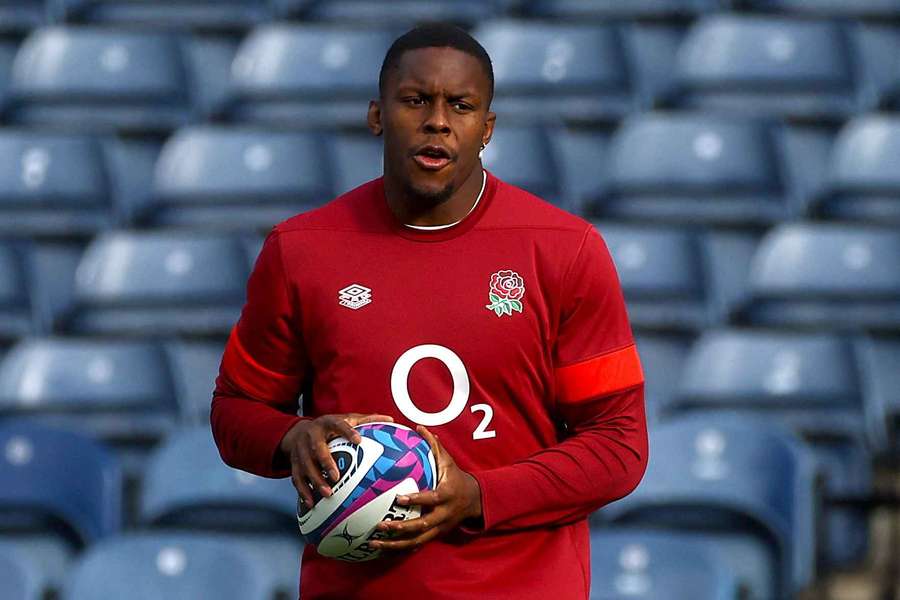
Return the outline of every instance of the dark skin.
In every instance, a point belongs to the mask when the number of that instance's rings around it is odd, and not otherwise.
[[[434,47],[406,51],[395,69],[389,70],[380,98],[369,103],[368,125],[373,134],[384,137],[384,182],[386,201],[399,222],[415,225],[443,225],[461,220],[472,207],[482,186],[482,167],[478,151],[490,141],[496,117],[490,110],[491,88],[488,76],[476,58],[454,48]],[[480,487],[474,477],[458,467],[437,437],[420,425],[416,430],[430,443],[438,469],[438,484],[434,490],[398,497],[397,504],[422,506],[422,516],[408,521],[382,522],[378,529],[390,533],[390,539],[370,542],[373,547],[389,551],[412,550],[456,528],[464,521],[477,522],[482,516]],[[298,422],[282,439],[279,450],[290,459],[293,483],[306,506],[313,506],[313,487],[326,497],[332,494],[329,481],[337,482],[338,470],[328,450],[327,442],[340,435],[355,443],[361,441],[353,426],[374,421],[393,421],[388,415],[353,414],[327,415]]]

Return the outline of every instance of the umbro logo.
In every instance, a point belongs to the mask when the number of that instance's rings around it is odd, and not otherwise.
[[[354,283],[340,290],[338,293],[339,304],[345,307],[355,310],[359,309],[372,302],[372,290],[359,284]]]

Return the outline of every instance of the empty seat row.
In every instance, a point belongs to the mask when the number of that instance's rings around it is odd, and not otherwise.
[[[900,236],[896,229],[824,224],[782,224],[770,230],[757,242],[752,235],[724,233],[696,233],[676,229],[596,222],[597,228],[606,238],[619,271],[633,326],[641,330],[696,332],[707,327],[727,323],[829,330],[896,331],[900,318]],[[8,243],[0,244],[0,300],[5,309],[0,320],[0,336],[12,341],[30,332],[47,333],[131,335],[158,337],[169,335],[227,336],[244,302],[246,281],[261,240],[225,234],[157,230],[148,232],[112,231],[98,235],[86,248],[45,249],[38,245],[29,249]]]
[[[484,153],[484,165],[501,179],[530,191],[571,212],[595,219],[748,228],[759,228],[800,218],[900,224],[900,118],[874,115],[851,120],[835,137],[816,129],[781,126],[755,120],[653,112],[629,117],[611,134],[577,129],[509,126],[498,129]],[[163,143],[99,136],[37,133],[19,129],[0,129],[0,151],[8,158],[0,168],[0,233],[16,236],[85,237],[102,230],[130,225],[203,229],[236,229],[265,232],[279,221],[317,206],[382,173],[382,141],[366,133],[289,132],[257,127],[205,125],[180,128]]]
[[[514,20],[487,20],[472,29],[492,57],[496,84],[495,111],[512,120],[609,124],[636,110],[657,106],[833,122],[876,108],[896,108],[900,80],[889,59],[900,49],[900,29],[891,26],[724,14],[703,17],[687,30],[659,24],[560,23]],[[5,42],[0,53],[0,97],[6,122],[67,128],[159,132],[206,119],[223,119],[299,127],[364,126],[367,102],[377,96],[377,77],[386,49],[403,28],[274,23],[253,28],[239,43],[237,38],[89,26],[51,26],[34,29],[17,49]]]

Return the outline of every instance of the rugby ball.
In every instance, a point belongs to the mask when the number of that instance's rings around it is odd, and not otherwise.
[[[316,546],[321,555],[352,562],[360,562],[377,558],[381,552],[370,547],[367,543],[384,535],[375,529],[379,522],[386,520],[405,520],[419,517],[421,510],[418,506],[401,507],[395,503],[395,497],[435,488],[437,478],[437,470],[433,454],[427,441],[410,428],[395,423],[379,422],[360,425],[355,428],[361,436],[360,444],[354,444],[341,436],[329,442],[329,449],[340,473],[338,481],[332,485],[332,496],[318,499],[313,508],[308,509],[298,501],[297,517],[301,534],[305,542]]]

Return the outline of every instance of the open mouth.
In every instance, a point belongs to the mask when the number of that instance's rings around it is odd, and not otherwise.
[[[448,150],[440,146],[432,145],[420,147],[412,157],[420,167],[426,170],[437,171],[448,165],[452,160],[452,156]]]

